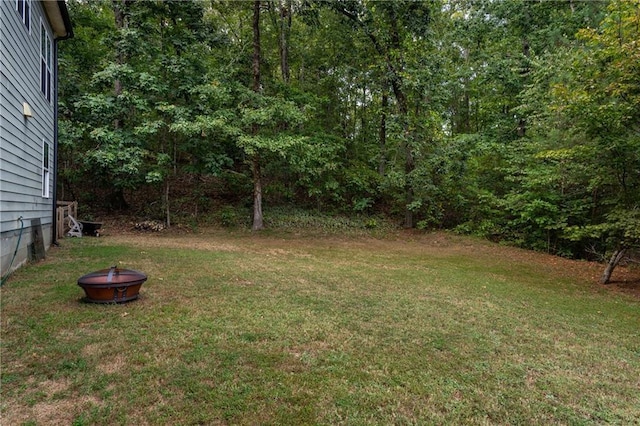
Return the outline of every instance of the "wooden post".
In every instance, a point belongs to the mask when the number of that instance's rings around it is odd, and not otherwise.
[[[63,238],[64,234],[64,208],[62,207],[57,207],[56,212],[56,227],[57,233],[56,238],[59,239]]]
[[[57,234],[57,239],[63,238],[69,228],[66,220],[68,216],[72,216],[77,219],[78,203],[77,201],[69,202],[71,201],[58,201],[57,204],[56,214]]]

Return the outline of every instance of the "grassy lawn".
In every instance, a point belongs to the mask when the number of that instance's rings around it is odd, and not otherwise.
[[[180,424],[637,424],[640,417],[640,298],[594,285],[601,268],[587,263],[572,262],[445,234],[389,236],[383,238],[320,236],[211,230],[198,233],[126,235],[63,240],[43,262],[19,269],[1,290],[2,383],[1,424],[111,425]],[[81,303],[83,291],[75,282],[83,274],[115,264],[145,272],[149,277],[137,301],[117,306]]]

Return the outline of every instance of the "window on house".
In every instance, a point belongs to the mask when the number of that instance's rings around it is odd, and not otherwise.
[[[49,102],[51,101],[52,93],[52,67],[53,63],[51,38],[43,22],[41,28],[41,91]]]
[[[50,147],[46,140],[43,140],[43,150],[42,173],[42,198],[50,198]]]
[[[30,31],[31,12],[30,14],[31,10],[30,0],[16,0],[15,3],[16,8],[21,17],[23,22]]]

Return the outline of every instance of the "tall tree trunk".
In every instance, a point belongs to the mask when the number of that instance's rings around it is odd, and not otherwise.
[[[611,276],[615,268],[623,258],[626,252],[626,248],[620,248],[615,250],[610,259],[600,280],[600,284],[607,284],[610,282]]]
[[[114,21],[117,32],[121,32],[128,27],[127,10],[132,0],[112,0],[112,5],[114,13]],[[115,189],[112,197],[114,201],[113,204],[117,209],[122,210],[127,209],[128,205],[122,188]],[[125,64],[127,60],[126,56],[116,44],[116,63],[119,65]],[[114,81],[114,95],[116,99],[122,94],[123,88],[121,80],[117,78]],[[113,121],[113,126],[116,131],[123,127],[123,117],[116,117]]]
[[[292,21],[291,12],[291,0],[280,0],[279,8],[280,10],[280,18],[279,25],[280,29],[279,46],[281,67],[282,77],[285,84],[288,84],[290,80],[289,55],[289,40]]]
[[[253,83],[252,87],[254,92],[259,93],[261,80],[260,71],[261,50],[260,29],[260,18],[261,0],[254,0],[252,28],[253,28],[253,56],[252,61]]]
[[[252,229],[253,231],[264,229],[262,207],[262,187],[261,166],[259,157],[256,153],[253,158],[252,163],[252,170],[254,182],[253,207],[253,220]]]
[[[462,125],[462,132],[466,134],[471,132],[471,112],[470,91],[469,87],[470,85],[470,81],[469,77],[465,76],[464,81],[463,103],[462,110],[463,108],[462,115],[463,122]]]
[[[393,55],[392,52],[401,52],[401,39],[395,12],[391,8],[390,23],[391,27],[387,44],[383,45],[371,30],[368,23],[363,22],[358,15],[338,5],[337,10],[360,27],[371,41],[377,53],[384,59],[392,89],[397,102],[399,118],[403,121],[403,131],[404,141],[402,146],[405,156],[405,213],[404,228],[410,228],[414,227],[414,216],[409,206],[414,202],[414,191],[409,178],[415,167],[411,141],[412,137],[409,126],[409,117],[408,102],[404,87],[403,77],[404,65],[401,55]]]
[[[414,224],[414,215],[410,207],[414,200],[414,193],[412,184],[409,177],[415,168],[415,163],[412,148],[412,135],[409,124],[409,111],[408,100],[403,85],[402,73],[404,68],[403,60],[393,61],[389,51],[386,56],[387,67],[391,74],[391,81],[394,94],[398,103],[400,119],[403,121],[403,130],[404,136],[403,148],[405,155],[405,213],[404,228],[413,228]],[[397,24],[397,20],[392,15],[391,26],[391,43],[390,50],[399,51],[401,47],[399,31]],[[395,61],[398,64],[396,68]]]
[[[253,75],[253,90],[258,94],[261,90],[260,62],[261,58],[260,23],[260,16],[261,0],[254,1],[253,16],[253,61],[252,65]],[[251,159],[252,163],[252,169],[254,186],[253,209],[253,219],[252,230],[258,230],[263,229],[262,198],[262,182],[260,158],[258,154],[254,154]],[[255,124],[252,129],[253,135],[257,135],[259,128]]]
[[[414,228],[414,215],[411,206],[414,201],[414,192],[412,183],[410,177],[415,168],[415,164],[410,141],[410,134],[407,122],[406,126],[404,147],[405,155],[405,215],[404,228]],[[409,117],[405,116],[405,121]]]
[[[381,177],[385,175],[386,161],[386,123],[388,103],[388,95],[386,91],[383,91],[382,97],[381,110],[381,115],[379,133],[380,159],[379,157],[378,172]]]
[[[415,163],[413,154],[411,141],[412,137],[409,124],[409,116],[407,99],[402,89],[401,84],[400,76],[393,76],[392,85],[398,105],[400,118],[403,122],[403,141],[402,146],[405,156],[405,181],[404,185],[405,199],[405,213],[404,228],[413,228],[414,224],[414,215],[410,207],[414,200],[414,193],[412,184],[409,177],[415,168]]]
[[[166,224],[167,228],[171,228],[170,211],[170,207],[169,203],[170,199],[170,185],[168,180],[166,180],[165,183],[165,202]]]
[[[116,30],[120,32],[128,27],[126,11],[131,1],[132,0],[113,0],[112,5],[114,13],[114,19]],[[114,93],[116,98],[122,94],[123,89],[121,80],[117,78],[114,82]],[[126,61],[125,55],[116,47],[116,63],[120,65],[124,64]],[[122,124],[120,117],[119,118],[114,119],[114,128],[117,129],[121,128]]]
[[[522,50],[524,59],[520,73],[522,78],[525,83],[530,72],[529,60],[530,56],[530,45],[529,40],[525,37],[523,40]],[[520,117],[518,121],[517,130],[517,136],[522,138],[526,135],[527,127],[527,122],[526,117]]]

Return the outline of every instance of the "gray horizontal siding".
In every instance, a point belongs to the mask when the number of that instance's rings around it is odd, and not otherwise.
[[[41,218],[43,225],[52,223],[52,208],[53,198],[42,198],[42,145],[44,140],[50,143],[50,170],[53,174],[54,107],[40,91],[40,45],[41,17],[45,16],[40,2],[35,1],[31,2],[31,28],[29,32],[15,9],[14,2],[0,0],[0,95],[0,233],[6,236],[21,226],[17,218],[22,216],[26,220]],[[28,103],[34,116],[26,119],[22,114],[24,102]],[[50,175],[50,194],[53,193],[53,176]]]

